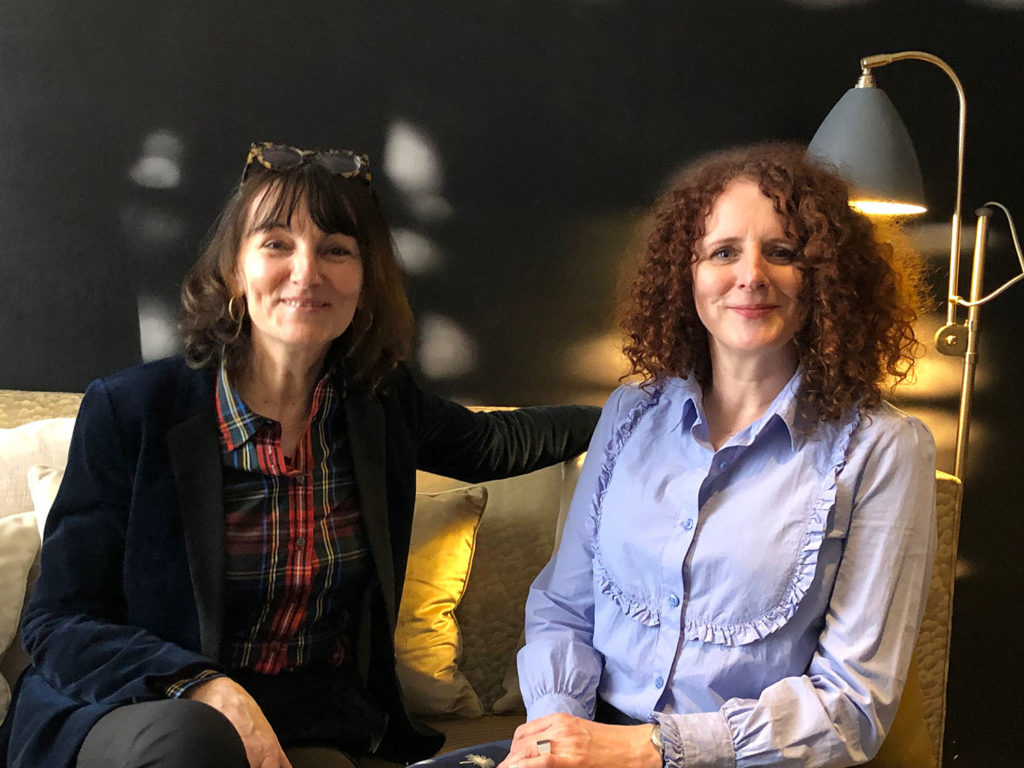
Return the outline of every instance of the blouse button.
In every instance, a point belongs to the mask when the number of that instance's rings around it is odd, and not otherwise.
[[[654,683],[657,688],[662,688],[664,684],[664,680],[662,676],[659,675],[655,677]]]
[[[676,607],[680,604],[680,600],[675,594],[671,594],[668,598],[668,603],[672,608]]]
[[[694,526],[694,522],[692,518],[688,518],[683,521],[683,530],[690,531]]]

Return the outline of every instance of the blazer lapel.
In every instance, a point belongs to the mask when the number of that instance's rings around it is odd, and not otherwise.
[[[386,605],[390,632],[394,631],[397,612],[395,601],[395,578],[389,526],[385,480],[385,423],[383,407],[373,395],[350,389],[345,401],[345,406],[355,479],[359,494],[362,517]]]
[[[211,411],[197,413],[168,431],[170,460],[178,490],[192,584],[198,613],[202,653],[214,659],[220,658],[224,610],[224,576],[225,570],[223,493],[219,445],[215,426],[211,421],[214,417]]]

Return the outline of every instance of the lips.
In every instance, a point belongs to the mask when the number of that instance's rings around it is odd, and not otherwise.
[[[738,305],[730,307],[733,311],[748,319],[757,319],[765,317],[772,313],[774,310],[778,309],[778,305],[772,304],[753,304],[749,305]]]
[[[293,309],[300,310],[311,310],[322,309],[330,306],[330,302],[308,298],[282,298],[279,302]]]

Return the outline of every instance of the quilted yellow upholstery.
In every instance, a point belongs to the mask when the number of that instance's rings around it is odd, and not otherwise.
[[[938,537],[936,554],[925,613],[915,649],[915,661],[917,665],[923,697],[924,714],[937,764],[941,765],[941,754],[946,708],[946,691],[953,603],[953,590],[956,566],[962,494],[962,483],[958,478],[940,471],[936,473],[937,485],[936,509]]]
[[[37,420],[64,417],[72,417],[76,415],[83,395],[76,393],[50,392],[34,392],[14,390],[0,390],[0,428],[11,428]]]

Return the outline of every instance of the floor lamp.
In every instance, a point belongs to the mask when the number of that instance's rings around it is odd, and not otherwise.
[[[959,101],[955,203],[952,217],[946,323],[936,334],[936,347],[941,353],[964,358],[954,457],[954,474],[962,481],[965,475],[975,372],[978,360],[978,328],[980,307],[1024,278],[1024,259],[1010,212],[1000,203],[989,202],[976,211],[977,222],[968,299],[960,296],[961,203],[963,178],[966,102],[963,87],[953,69],[939,57],[918,50],[868,56],[861,59],[861,75],[855,86],[848,90],[827,116],[808,146],[808,153],[838,169],[851,184],[851,205],[869,214],[912,215],[926,211],[920,165],[908,131],[888,97],[876,86],[873,70],[901,60],[919,60],[933,64],[945,72],[955,86]],[[1005,212],[1022,272],[986,296],[982,294],[988,226],[994,207]]]

